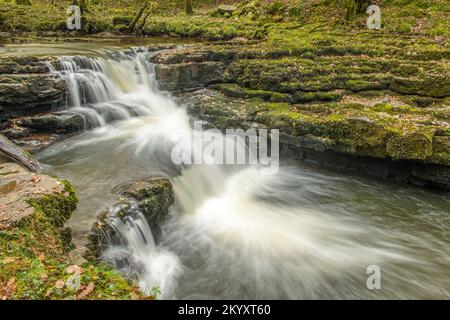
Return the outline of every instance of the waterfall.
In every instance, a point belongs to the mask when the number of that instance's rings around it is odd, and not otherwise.
[[[138,283],[144,293],[148,295],[155,294],[160,298],[170,297],[174,293],[176,280],[181,271],[181,264],[177,256],[166,250],[157,247],[150,228],[145,217],[136,204],[128,205],[122,204],[113,207],[109,213],[108,226],[108,230],[104,232],[105,242],[107,245],[106,249],[102,252],[102,259],[116,266],[119,271],[131,278],[139,278]],[[125,213],[123,216],[119,216],[119,212]]]
[[[154,65],[148,61],[154,53],[147,51],[142,48],[135,48],[127,51],[104,51],[101,56],[63,56],[54,64],[47,63],[49,70],[57,76],[65,80],[68,91],[65,112],[81,115],[84,119],[87,128],[100,127],[112,122],[129,119],[133,117],[140,117],[156,115],[153,111],[159,110],[152,101],[156,99],[147,99],[158,92],[155,78]]]

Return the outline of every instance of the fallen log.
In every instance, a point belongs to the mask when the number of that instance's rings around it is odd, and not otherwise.
[[[36,160],[31,157],[31,155],[26,152],[19,147],[7,138],[4,135],[0,134],[0,152],[10,159],[16,162],[29,170],[33,172],[37,172],[42,169],[42,165]]]

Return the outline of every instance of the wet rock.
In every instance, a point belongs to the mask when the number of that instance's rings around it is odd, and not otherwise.
[[[129,223],[141,219],[140,213],[142,213],[153,234],[154,238],[158,238],[161,232],[161,224],[168,216],[170,207],[174,204],[174,195],[171,182],[168,179],[156,179],[137,181],[116,187],[113,191],[119,194],[117,203],[106,212],[100,214],[97,221],[93,227],[91,233],[88,237],[89,242],[86,247],[81,247],[84,256],[94,258],[98,258],[106,247],[114,243],[118,244],[122,243],[121,236],[114,227],[116,219],[120,219],[120,221]]]
[[[35,57],[9,57],[0,60],[0,74],[26,74],[47,73],[48,69],[46,65],[46,61],[48,60]]]
[[[12,74],[0,76],[0,120],[5,120],[13,116],[18,116],[32,114],[45,111],[50,111],[54,108],[61,106],[63,103],[66,90],[66,86],[64,81],[49,74]]]
[[[417,163],[413,165],[413,176],[415,184],[422,185],[428,185],[431,183],[432,186],[438,187],[444,189],[450,190],[450,167],[446,166]]]
[[[156,70],[156,77],[159,82],[159,85],[162,90],[172,91],[183,90],[189,90],[202,88],[211,84],[223,82],[226,80],[226,64],[218,62],[204,62],[200,63],[191,63],[162,65],[157,65]]]
[[[26,128],[15,125],[12,126],[7,129],[2,131],[1,131],[7,138],[15,140],[15,139],[19,139],[30,136],[32,134],[32,130],[30,128]]]
[[[151,226],[157,226],[168,216],[169,209],[174,203],[174,196],[171,182],[166,179],[153,179],[155,180],[143,181],[138,181],[122,187],[123,188],[121,194],[122,196],[136,200],[139,207],[145,215]]]
[[[61,135],[57,134],[51,134],[45,133],[41,134],[37,133],[34,133],[28,136],[22,138],[14,139],[14,142],[19,146],[28,152],[33,153],[37,152],[53,144],[61,138]]]
[[[81,115],[64,113],[47,114],[24,118],[19,120],[18,122],[21,126],[32,129],[39,132],[54,133],[71,133],[80,131],[85,128],[85,119]]]

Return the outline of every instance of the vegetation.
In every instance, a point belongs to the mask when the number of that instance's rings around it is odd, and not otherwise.
[[[108,266],[91,262],[87,262],[81,266],[72,265],[68,260],[68,253],[71,249],[70,238],[69,234],[64,230],[63,225],[77,205],[77,198],[74,190],[68,182],[62,181],[65,186],[64,192],[58,194],[44,195],[39,198],[29,200],[30,205],[35,208],[35,213],[12,228],[0,229],[0,300],[9,299],[138,299],[143,297],[137,288],[129,283]],[[71,286],[71,282],[78,284],[70,279],[80,278],[79,285]]]
[[[227,39],[233,36],[241,36],[259,38],[266,36],[268,31],[294,30],[304,27],[314,30],[323,30],[343,32],[352,31],[365,31],[365,0],[306,0],[262,1],[258,0],[248,1],[224,1],[200,0],[195,2],[196,7],[195,14],[186,15],[186,11],[190,11],[189,1],[177,0],[161,0],[157,1],[129,0],[114,1],[110,0],[67,0],[63,1],[35,0],[29,5],[19,4],[12,0],[0,0],[0,30],[4,32],[67,32],[65,25],[68,4],[77,3],[83,8],[83,33],[114,32],[124,33],[135,32],[145,35],[170,35],[203,37],[215,40],[222,38]],[[438,36],[448,36],[449,25],[448,18],[449,9],[446,0],[425,1],[411,0],[390,0],[382,4],[383,29],[380,33],[393,33]],[[231,15],[215,15],[217,7],[221,2],[238,4],[238,9]],[[130,21],[123,17],[141,18],[131,26],[125,27],[117,22]],[[140,26],[136,30],[133,26]]]

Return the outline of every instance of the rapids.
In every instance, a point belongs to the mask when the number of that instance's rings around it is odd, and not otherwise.
[[[276,175],[262,175],[257,166],[236,166],[202,165],[178,166],[172,164],[170,155],[177,137],[193,137],[191,121],[184,108],[167,93],[159,91],[153,65],[148,63],[151,53],[141,47],[128,50],[107,50],[96,56],[62,56],[59,62],[49,66],[50,70],[67,81],[70,91],[65,112],[83,115],[87,131],[51,146],[37,155],[46,166],[47,172],[69,180],[76,186],[80,201],[79,206],[69,223],[76,238],[81,239],[95,220],[98,213],[112,206],[115,198],[112,189],[119,184],[146,177],[167,176],[174,185],[176,202],[157,242],[137,207],[134,220],[115,221],[113,226],[125,240],[106,249],[102,257],[125,274],[136,276],[143,291],[149,293],[158,286],[161,299],[231,299],[261,299],[436,298],[450,298],[450,237],[450,196],[446,194],[331,172],[295,159],[295,155],[282,155],[280,169]],[[377,265],[381,270],[381,290],[369,290],[366,285],[367,267]],[[124,266],[117,262],[124,256],[132,256],[132,263]]]

